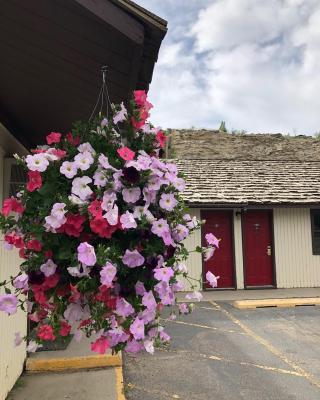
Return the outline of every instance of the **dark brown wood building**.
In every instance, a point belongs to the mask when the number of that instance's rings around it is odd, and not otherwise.
[[[89,117],[96,100],[101,81],[100,68],[104,65],[108,65],[108,83],[111,100],[115,102],[126,100],[130,92],[137,88],[147,90],[151,81],[154,67],[162,40],[167,30],[165,21],[129,0],[0,0],[0,122],[22,143],[28,148],[42,142],[45,134],[50,130],[67,131],[73,121]]]

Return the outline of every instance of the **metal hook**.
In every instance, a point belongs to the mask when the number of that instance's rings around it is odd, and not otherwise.
[[[106,66],[102,66],[101,70],[102,72],[103,84],[105,84],[106,80],[106,76],[108,68],[108,66],[104,65]]]

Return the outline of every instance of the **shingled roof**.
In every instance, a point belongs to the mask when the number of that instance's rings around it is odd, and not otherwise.
[[[279,134],[258,133],[244,134],[235,134],[211,130],[171,130],[167,151],[167,157],[183,159],[218,159],[241,160],[279,160],[320,161],[320,139],[310,136],[299,135],[297,136],[291,136]]]
[[[175,160],[180,171],[186,176],[186,189],[183,194],[184,199],[191,205],[208,206],[212,205],[225,207],[232,206],[268,205],[277,206],[291,205],[298,206],[309,205],[320,206],[320,161],[290,161],[224,160],[206,160],[194,159],[182,160]]]

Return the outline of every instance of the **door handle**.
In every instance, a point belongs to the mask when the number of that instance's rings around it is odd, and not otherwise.
[[[270,256],[271,256],[272,252],[271,249],[271,245],[267,246],[267,255]]]

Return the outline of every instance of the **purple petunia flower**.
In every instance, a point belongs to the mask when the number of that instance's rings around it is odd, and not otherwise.
[[[145,335],[145,327],[144,323],[141,319],[137,318],[136,318],[130,327],[130,331],[135,339],[137,340],[144,339]]]
[[[3,311],[10,315],[16,313],[17,309],[18,300],[16,296],[12,294],[3,294],[5,295],[0,295],[0,311]]]
[[[143,256],[136,250],[131,251],[127,249],[123,257],[122,258],[123,263],[127,265],[130,268],[132,268],[140,266],[144,263],[145,260]]]

